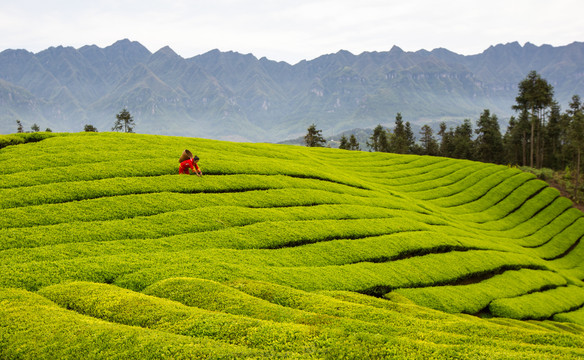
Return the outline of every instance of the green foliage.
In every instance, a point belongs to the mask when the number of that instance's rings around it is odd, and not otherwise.
[[[306,146],[311,147],[323,147],[326,142],[322,135],[322,130],[317,130],[315,124],[313,124],[308,127],[307,132],[307,133],[304,138],[305,144]]]
[[[16,121],[17,127],[17,133],[23,133],[24,131],[23,126],[21,121],[17,119]]]
[[[550,180],[554,178],[554,171],[551,169],[547,168],[543,168],[539,169],[523,166],[519,168],[523,171],[528,172],[533,174],[539,179],[546,181],[546,180]]]
[[[34,133],[21,133],[6,135],[0,135],[0,149],[6,147],[6,146],[22,144],[30,142],[37,142],[55,135],[49,132],[36,132]]]
[[[496,115],[490,115],[490,111],[487,109],[483,111],[477,123],[477,129],[474,130],[478,137],[475,140],[475,151],[477,161],[495,163],[502,163],[503,151],[503,145],[498,120]]]
[[[170,358],[411,358],[577,358],[583,356],[581,303],[584,274],[584,220],[581,212],[532,174],[504,166],[437,157],[360,152],[266,144],[229,143],[210,140],[115,133],[82,133],[47,137],[42,141],[1,148],[0,154],[0,358],[73,358],[82,350],[90,358],[131,357]],[[205,176],[201,178],[178,176],[177,160],[184,148],[195,149]],[[509,321],[497,316],[546,320],[531,322]],[[461,314],[482,314],[486,320]]]
[[[438,143],[434,137],[432,128],[427,125],[423,125],[420,134],[420,140],[423,152],[422,151],[422,155],[438,155],[439,151]]]
[[[274,351],[283,351],[290,350],[294,341],[303,343],[311,339],[310,329],[305,326],[284,324],[210,311],[188,306],[169,300],[137,293],[109,285],[90,283],[73,282],[44,288],[39,293],[63,307],[70,309],[82,314],[116,323],[164,331],[170,333],[198,338],[205,337],[240,345],[268,349]]]
[[[450,156],[456,158],[463,159],[474,160],[474,150],[472,136],[473,129],[471,124],[470,119],[465,119],[463,123],[457,126],[453,134],[452,143],[453,152]]]
[[[358,151],[361,150],[359,142],[357,142],[357,140],[354,134],[351,134],[348,145],[348,150],[354,150]]]
[[[556,314],[563,312],[569,312],[575,309],[581,308],[584,304],[584,288],[570,285],[568,286],[560,287],[542,292],[537,292],[520,296],[521,297],[503,298],[495,300],[488,306],[492,313],[497,316],[519,319],[546,319]]]
[[[471,284],[454,286],[450,285],[421,288],[397,289],[398,293],[412,300],[417,304],[452,313],[460,313],[475,314],[486,309],[494,299],[518,296],[550,286],[567,285],[566,279],[558,274],[548,271],[522,269],[520,270],[510,270],[482,281]]]
[[[155,359],[173,358],[180,359],[205,358],[213,359],[228,358],[247,358],[268,357],[269,355],[261,351],[207,338],[175,335],[171,333],[132,326],[128,326],[83,315],[77,312],[68,310],[37,294],[18,289],[0,289],[0,302],[2,306],[0,312],[0,357],[8,359],[22,358],[47,359],[79,359],[81,353],[84,359],[150,358]]]
[[[169,278],[156,283],[145,289],[144,293],[173,300],[189,306],[236,315],[241,315],[264,320],[268,320],[283,323],[290,323],[331,327],[343,325],[335,317],[274,304],[261,298],[250,295],[231,286],[208,280],[184,277],[186,278]]]
[[[87,132],[98,132],[97,128],[90,124],[86,124],[84,127],[84,131]]]
[[[380,123],[374,128],[373,133],[370,138],[371,143],[367,142],[367,146],[371,148],[374,152],[389,152],[390,148],[389,138],[390,134],[387,130],[386,131]]]
[[[135,123],[133,117],[128,110],[125,108],[119,112],[116,116],[116,120],[113,127],[112,126],[112,131],[122,131],[128,133],[132,133],[135,126]],[[95,129],[89,128],[89,131],[94,131]],[[86,126],[85,131],[88,131],[88,128]]]
[[[404,125],[403,120],[401,113],[398,113],[396,116],[395,124],[393,132],[390,136],[390,143],[392,152],[400,154],[405,154],[409,153],[412,146],[411,140],[412,134],[408,134],[406,130],[406,126]]]
[[[539,168],[543,167],[543,143],[541,140],[548,112],[547,109],[552,107],[554,101],[553,97],[554,93],[553,87],[535,71],[531,70],[525,79],[518,84],[518,94],[516,98],[516,105],[513,105],[513,109],[521,113],[521,118],[525,121],[529,121],[529,166]],[[527,141],[527,136],[524,134],[524,145]],[[528,150],[524,148],[524,151]]]
[[[348,150],[350,150],[349,142],[347,138],[343,135],[340,140],[339,149]]]
[[[569,312],[565,312],[554,315],[553,319],[556,321],[573,323],[582,324],[584,320],[584,308],[580,308],[580,309],[573,311]]]

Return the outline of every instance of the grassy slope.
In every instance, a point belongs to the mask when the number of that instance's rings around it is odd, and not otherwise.
[[[122,134],[70,134],[0,149],[0,358],[76,358],[81,352],[89,358],[272,358],[276,356],[296,358],[447,358],[579,358],[584,356],[584,308],[583,215],[555,191],[530,175],[506,167],[449,159],[262,144],[231,143],[200,139]],[[198,154],[205,177],[177,176],[177,158],[185,147]]]

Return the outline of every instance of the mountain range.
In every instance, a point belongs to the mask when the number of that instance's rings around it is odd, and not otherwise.
[[[275,142],[303,135],[313,122],[326,136],[355,128],[370,128],[379,124],[392,125],[397,112],[413,124],[460,121],[465,118],[476,119],[485,108],[503,120],[514,114],[511,108],[517,95],[517,85],[534,69],[554,87],[556,100],[565,108],[574,94],[584,95],[584,42],[576,42],[563,46],[510,43],[493,46],[476,55],[464,56],[442,48],[407,52],[396,46],[385,52],[366,52],[356,55],[344,50],[292,65],[246,54],[215,50],[190,58],[182,58],[168,46],[153,53],[138,42],[125,39],[103,48],[94,45],[78,48],[57,46],[35,53],[24,50],[7,49],[0,53],[0,133],[16,132],[16,119],[21,120],[26,130],[34,123],[54,131],[82,131],[86,124],[94,125],[99,131],[110,131],[117,113],[126,107],[134,117],[137,133],[191,136],[226,140]]]

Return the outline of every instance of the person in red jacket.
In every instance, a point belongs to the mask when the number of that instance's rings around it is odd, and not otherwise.
[[[199,160],[198,156],[195,156],[188,159],[181,162],[180,161],[179,170],[179,174],[189,174],[189,168],[193,171],[190,175],[195,174],[200,177],[202,174],[202,172],[197,164]]]

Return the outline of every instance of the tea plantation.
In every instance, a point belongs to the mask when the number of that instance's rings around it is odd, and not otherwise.
[[[0,142],[13,144],[0,148],[0,359],[147,359],[240,358],[357,359],[584,359],[584,216],[572,203],[534,176],[509,167],[453,159],[264,144],[234,143],[201,139],[113,133],[82,133],[32,137],[0,136]],[[199,156],[204,177],[178,175],[178,159],[185,148]]]

